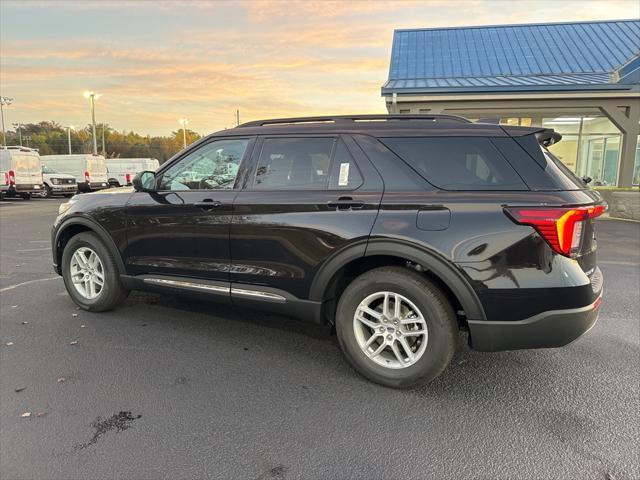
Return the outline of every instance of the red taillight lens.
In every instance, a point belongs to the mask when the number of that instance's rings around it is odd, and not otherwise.
[[[15,174],[13,170],[10,170],[8,173],[8,181],[7,183],[12,186],[15,186]]]
[[[578,251],[582,240],[583,221],[601,215],[606,209],[606,204],[587,207],[537,208],[526,207],[518,208],[507,208],[506,210],[510,217],[517,223],[534,227],[556,252],[568,256]]]
[[[128,173],[126,173],[125,176],[126,183],[129,184],[131,183],[131,175]]]
[[[86,171],[85,170],[84,175],[85,182],[89,183],[90,181],[90,175],[88,171]]]

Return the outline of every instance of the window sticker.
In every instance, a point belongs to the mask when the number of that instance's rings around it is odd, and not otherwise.
[[[350,164],[348,163],[341,163],[340,166],[339,178],[338,183],[339,186],[347,186],[348,184],[349,174],[349,170]]]

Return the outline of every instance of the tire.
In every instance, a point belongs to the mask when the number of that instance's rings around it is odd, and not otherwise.
[[[25,200],[31,200],[32,196],[32,194],[30,193],[24,193],[19,195]]]
[[[88,311],[99,312],[110,310],[124,302],[130,292],[122,286],[116,263],[111,253],[98,236],[90,232],[83,232],[72,237],[65,247],[62,258],[62,267],[63,277],[66,289],[73,301],[81,308]],[[72,274],[74,255],[79,250],[84,254],[89,250],[95,253],[99,259],[102,267],[103,285],[95,298],[88,298],[80,292],[72,280]]]
[[[351,282],[344,291],[338,303],[336,314],[336,331],[340,346],[347,360],[357,371],[370,380],[385,386],[397,388],[409,388],[428,383],[441,374],[451,361],[457,344],[458,326],[454,310],[444,294],[436,285],[419,273],[402,267],[382,267],[364,273]],[[381,315],[378,309],[383,310],[383,304],[379,303],[374,313],[383,317],[379,320],[365,312],[369,326],[354,319],[360,304],[374,305],[378,302],[384,302],[384,292],[389,292],[389,311],[399,299],[401,314],[390,320]],[[360,347],[368,335],[368,331],[377,335],[376,342],[369,347]],[[400,360],[389,342],[383,347],[383,341],[392,342],[404,358]],[[415,351],[410,354],[402,346],[402,336],[405,340],[405,344]],[[412,318],[419,319],[427,328],[417,322],[412,322]],[[375,355],[379,348],[383,349],[379,355]],[[368,348],[369,355],[365,354],[364,348]],[[421,330],[427,334],[418,335]]]
[[[45,198],[50,198],[54,195],[50,186],[46,184],[44,184],[44,189],[42,193],[42,197]]]

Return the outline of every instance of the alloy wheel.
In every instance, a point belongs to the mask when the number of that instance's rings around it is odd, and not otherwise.
[[[105,274],[102,262],[96,252],[88,247],[79,247],[73,254],[70,261],[70,274],[72,282],[77,292],[86,299],[91,300],[97,298],[103,290],[104,286]]]
[[[428,341],[428,332],[426,320],[416,305],[403,295],[388,291],[380,291],[367,296],[358,306],[354,315],[353,322],[354,333],[358,345],[368,358],[379,365],[392,369],[399,369],[408,367],[415,364],[424,354]]]

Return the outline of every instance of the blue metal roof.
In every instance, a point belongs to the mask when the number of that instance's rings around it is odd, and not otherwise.
[[[628,77],[628,72],[620,73],[621,68],[628,68],[640,54],[640,20],[621,20],[615,21],[580,22],[424,29],[395,30],[388,81],[382,88],[383,95],[393,93],[432,93],[459,92],[622,89],[637,88],[637,82],[618,82],[621,77]]]

